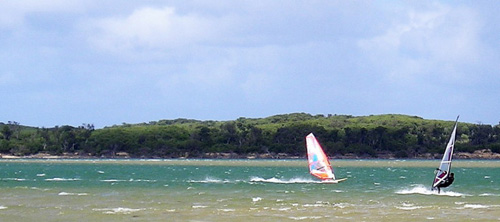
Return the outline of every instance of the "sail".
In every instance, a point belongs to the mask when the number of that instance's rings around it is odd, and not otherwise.
[[[306,142],[309,170],[312,175],[320,179],[325,180],[336,180],[332,169],[328,159],[323,150],[321,146],[315,137],[311,132],[310,134],[306,136]]]
[[[458,119],[458,116],[456,121],[449,140],[444,153],[439,167],[437,170],[433,184],[433,188],[435,187],[442,181],[447,177],[450,172],[451,169],[452,157],[455,144],[456,131],[457,127]]]

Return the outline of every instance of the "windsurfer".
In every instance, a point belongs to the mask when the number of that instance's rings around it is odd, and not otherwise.
[[[450,186],[454,181],[454,173],[450,173],[450,175],[448,176],[441,182],[436,186],[438,190],[438,193],[440,193],[440,188],[442,188]]]

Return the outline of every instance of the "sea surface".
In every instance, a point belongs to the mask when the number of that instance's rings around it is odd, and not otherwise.
[[[412,160],[348,160],[332,161],[336,176],[347,180],[337,184],[322,184],[307,173],[307,160],[90,160],[44,160],[16,159],[12,160],[0,160],[0,221],[295,221],[500,221],[500,161],[454,161],[452,168],[456,178],[454,184],[439,193],[430,190],[435,168],[439,165],[439,160],[416,161]]]

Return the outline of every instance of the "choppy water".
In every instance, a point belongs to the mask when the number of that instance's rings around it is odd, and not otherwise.
[[[337,177],[349,179],[339,184],[321,184],[307,173],[306,160],[266,161],[199,160],[31,160],[1,160],[0,165],[0,221],[7,221],[249,221],[253,220],[268,221],[308,221],[314,219],[325,221],[402,221],[441,220],[464,221],[476,220],[500,221],[500,161],[455,161],[453,168],[456,179],[454,184],[439,194],[429,189],[434,176],[433,171],[440,161],[412,161],[376,160],[362,161],[345,160],[333,162]]]

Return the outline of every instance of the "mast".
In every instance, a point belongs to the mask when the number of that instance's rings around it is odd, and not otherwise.
[[[454,149],[456,136],[456,132],[459,116],[457,116],[449,141],[447,145],[440,164],[439,168],[436,169],[436,173],[432,188],[436,187],[439,183],[447,178],[450,173],[452,161],[452,157]]]
[[[321,146],[313,134],[314,133],[310,133],[310,134],[306,136],[306,143],[308,160],[309,170],[312,175],[320,179],[325,180],[335,180],[335,177],[329,161]]]

